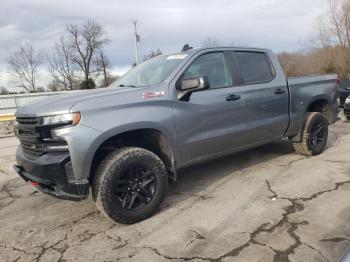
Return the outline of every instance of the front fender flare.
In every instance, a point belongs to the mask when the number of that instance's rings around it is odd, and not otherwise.
[[[174,158],[176,164],[180,159],[180,153],[177,142],[177,137],[169,130],[163,126],[158,123],[153,122],[149,121],[136,122],[138,123],[127,124],[115,127],[101,133],[91,144],[88,151],[90,153],[86,157],[85,163],[89,167],[89,171],[91,168],[93,159],[98,149],[104,142],[113,137],[129,131],[133,131],[143,129],[151,129],[156,130],[162,133],[169,144],[171,148]]]

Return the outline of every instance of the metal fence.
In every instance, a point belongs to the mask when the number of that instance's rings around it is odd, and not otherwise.
[[[61,91],[57,92],[53,92],[33,93],[24,94],[4,95],[0,95],[0,115],[13,115],[17,109],[21,106],[31,103],[35,101],[49,97],[53,95],[57,95],[76,91]]]

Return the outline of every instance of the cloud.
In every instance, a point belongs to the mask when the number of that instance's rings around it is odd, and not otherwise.
[[[138,19],[141,38],[141,55],[145,54],[152,50],[159,48],[164,52],[179,51],[185,42],[197,47],[208,37],[216,38],[223,44],[227,45],[232,44],[254,46],[271,48],[275,51],[294,51],[304,48],[300,43],[314,33],[315,20],[322,12],[322,0],[252,0],[248,1],[238,0],[198,1],[190,0],[150,0],[141,1],[131,0],[127,1],[115,0],[62,0],[58,1],[36,0],[0,0],[0,66],[3,72],[9,52],[25,41],[31,41],[37,48],[44,49],[49,53],[52,48],[53,42],[57,40],[62,33],[66,24],[73,23],[82,23],[89,19],[95,19],[105,28],[111,42],[105,49],[114,67],[127,68],[134,61],[133,48],[133,37],[132,19]]]

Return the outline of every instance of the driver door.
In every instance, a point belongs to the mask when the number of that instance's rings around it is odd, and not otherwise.
[[[210,52],[199,56],[187,67],[179,81],[184,77],[195,76],[207,76],[211,87],[208,89],[192,93],[187,101],[183,101],[179,100],[175,102],[174,111],[176,126],[181,149],[182,161],[184,164],[199,158],[208,157],[238,148],[244,144],[245,122],[242,112],[244,111],[244,99],[241,87],[235,86],[232,80],[230,62],[230,57],[224,52]]]

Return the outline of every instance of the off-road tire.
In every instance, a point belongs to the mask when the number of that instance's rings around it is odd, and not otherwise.
[[[328,135],[328,122],[324,116],[324,115],[318,112],[311,112],[306,115],[303,126],[301,131],[301,138],[300,142],[294,142],[293,145],[296,152],[300,154],[308,156],[317,155],[323,152],[324,149],[327,143]],[[311,132],[312,130],[317,124],[321,124],[324,129],[324,132],[323,139],[322,143],[317,146],[313,146],[311,143]]]
[[[346,119],[350,121],[350,116],[346,116]]]
[[[92,188],[92,196],[98,208],[104,215],[117,222],[127,224],[135,223],[145,219],[153,215],[158,209],[166,194],[168,183],[168,179],[165,165],[159,157],[146,149],[134,147],[126,147],[117,150],[107,155],[97,168],[94,176]],[[140,165],[140,164],[145,166],[153,172],[156,184],[154,191],[153,196],[148,204],[139,210],[125,210],[119,202],[116,191],[114,186],[119,183],[124,172],[132,165]]]

